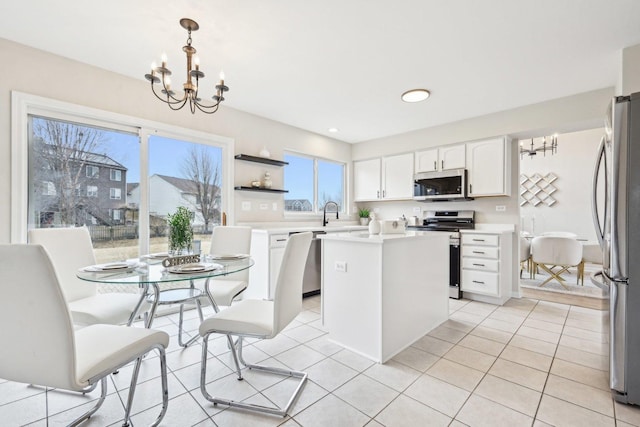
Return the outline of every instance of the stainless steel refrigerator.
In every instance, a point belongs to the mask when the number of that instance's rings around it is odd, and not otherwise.
[[[640,404],[640,93],[613,98],[607,112],[605,130],[594,174],[594,188],[593,201],[594,221],[603,251],[603,281],[609,289],[610,301],[609,313],[610,343],[610,386],[614,399],[623,403]],[[599,193],[598,187],[605,189]]]

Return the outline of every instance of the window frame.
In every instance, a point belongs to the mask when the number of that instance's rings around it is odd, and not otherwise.
[[[318,201],[319,197],[318,190],[318,161],[337,164],[343,166],[342,189],[343,199],[341,209],[339,213],[344,215],[348,215],[348,201],[346,189],[347,189],[347,184],[348,164],[338,160],[321,157],[294,151],[292,150],[284,150],[283,157],[288,155],[313,160],[313,192],[312,211],[304,211],[286,210],[283,205],[283,213],[285,217],[289,216],[293,217],[306,216],[313,216],[315,217],[323,215],[323,207],[319,206]]]
[[[218,147],[222,150],[222,208],[231,224],[234,220],[234,151],[235,139],[168,124],[65,102],[12,90],[11,95],[11,228],[10,243],[27,243],[29,180],[29,131],[28,124],[30,115],[79,123],[83,125],[102,127],[109,130],[136,133],[140,141],[140,190],[142,194],[148,194],[148,135],[155,135]],[[139,253],[147,253],[149,246],[149,206],[145,196],[140,202],[139,239]]]
[[[98,186],[96,185],[87,185],[86,190],[86,197],[91,198],[97,198],[98,196]]]
[[[85,167],[85,176],[88,178],[94,179],[98,179],[99,177],[100,168],[98,166],[87,164]],[[91,169],[91,171],[95,170],[95,173],[90,173],[89,173]]]
[[[122,200],[122,190],[123,189],[119,188],[110,187],[110,200]]]
[[[122,171],[118,169],[110,168],[110,181],[122,182]],[[117,179],[114,179],[114,172],[117,176]]]

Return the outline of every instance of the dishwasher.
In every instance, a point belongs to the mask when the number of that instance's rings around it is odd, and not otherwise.
[[[317,238],[318,235],[325,234],[327,233],[324,231],[313,231],[313,235],[304,271],[303,282],[302,297],[308,297],[314,295],[320,294],[321,290],[321,271],[322,267],[321,256],[321,239]]]

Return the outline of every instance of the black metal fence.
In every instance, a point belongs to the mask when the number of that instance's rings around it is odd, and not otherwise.
[[[118,225],[114,226],[88,226],[92,241],[107,241],[114,240],[137,239],[139,236],[138,229],[138,225]],[[167,236],[168,229],[167,225],[150,226],[150,237],[162,237]],[[210,224],[207,231],[203,225],[192,226],[194,234],[210,234],[214,226],[219,224]]]

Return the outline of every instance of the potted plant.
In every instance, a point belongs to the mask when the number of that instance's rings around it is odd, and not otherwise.
[[[191,226],[192,214],[186,207],[179,206],[174,214],[169,214],[167,217],[167,221],[169,228],[169,255],[175,255],[188,254],[191,250],[193,238],[193,231]]]
[[[365,226],[368,225],[370,217],[370,212],[369,208],[367,208],[363,207],[358,210],[358,215],[360,219],[360,224]]]

